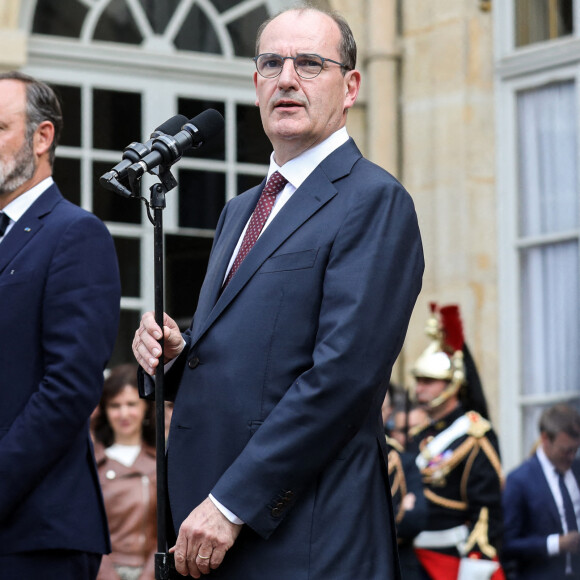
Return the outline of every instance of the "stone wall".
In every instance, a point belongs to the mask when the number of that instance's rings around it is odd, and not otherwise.
[[[426,267],[423,290],[409,330],[406,353],[407,361],[412,362],[426,345],[426,339],[420,340],[428,312],[428,302],[433,301],[441,304],[458,303],[461,309],[466,338],[478,366],[493,417],[498,418],[498,320],[495,179],[492,12],[482,9],[486,6],[470,0],[449,0],[442,2],[427,0],[403,0],[402,6],[402,66],[401,70],[402,180],[415,199],[425,247]]]
[[[0,71],[5,71],[15,69],[24,65],[26,61],[26,34],[18,28],[20,5],[20,0],[0,0]]]

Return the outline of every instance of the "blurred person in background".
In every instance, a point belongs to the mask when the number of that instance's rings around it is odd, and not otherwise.
[[[156,552],[156,477],[154,404],[140,398],[137,386],[137,364],[124,364],[113,368],[105,382],[103,394],[93,424],[95,448],[99,477],[103,493],[112,542],[112,553],[103,557],[97,580],[154,580],[154,556]]]
[[[429,422],[428,414],[423,407],[413,404],[406,408],[396,407],[392,415],[392,426],[389,432],[389,436],[397,441],[406,450],[408,438],[413,436]]]
[[[421,474],[415,462],[415,455],[405,449],[408,434],[412,434],[416,425],[420,424],[426,420],[426,413],[421,409],[408,406],[407,392],[402,392],[404,400],[400,401],[401,390],[393,390],[395,403],[391,416],[391,428],[386,436],[387,444],[389,450],[388,459],[388,471],[392,497],[395,510],[395,516],[402,580],[424,580],[423,572],[413,548],[413,541],[416,535],[426,528],[427,508],[427,503],[424,495]]]
[[[539,421],[540,443],[532,456],[508,475],[503,496],[504,514],[504,534],[503,555],[507,567],[514,570],[513,578],[520,580],[560,580],[580,578],[580,460],[577,455],[580,444],[580,414],[573,408],[563,404],[558,404],[544,411]]]

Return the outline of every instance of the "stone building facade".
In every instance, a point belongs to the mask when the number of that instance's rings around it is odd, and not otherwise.
[[[564,226],[528,236],[517,225],[525,214],[522,181],[527,120],[517,114],[521,94],[561,82],[576,85],[580,10],[575,0],[553,4],[536,0],[507,0],[502,3],[476,0],[318,0],[318,4],[336,9],[347,17],[357,38],[363,82],[359,103],[349,114],[348,129],[366,155],[396,175],[411,193],[417,206],[426,254],[424,285],[393,380],[400,384],[410,384],[408,369],[427,343],[423,331],[430,302],[460,304],[466,338],[478,365],[494,422],[501,435],[505,465],[510,468],[526,454],[535,436],[535,418],[545,405],[561,400],[580,405],[580,364],[572,349],[579,347],[580,321],[577,304],[579,271],[580,203],[575,167],[567,167],[572,185],[563,196],[561,214],[575,216]],[[150,228],[143,216],[120,209],[124,217],[116,219],[117,203],[103,202],[93,185],[98,171],[118,158],[121,140],[99,143],[97,104],[121,102],[128,94],[139,101],[138,139],[154,128],[155,113],[163,110],[163,121],[181,107],[216,105],[226,113],[225,155],[208,153],[207,160],[186,159],[181,179],[193,187],[210,186],[223,189],[223,197],[214,208],[211,201],[201,200],[210,215],[206,220],[193,216],[184,193],[168,212],[167,229],[174,263],[168,266],[169,303],[191,310],[172,277],[184,260],[194,260],[201,270],[211,241],[212,221],[224,202],[242,187],[262,178],[268,146],[261,141],[246,151],[242,135],[259,135],[258,119],[253,112],[250,51],[257,21],[293,3],[285,0],[173,0],[163,4],[166,14],[155,10],[155,0],[58,0],[0,0],[0,69],[21,69],[61,86],[75,112],[78,135],[63,145],[61,155],[78,174],[78,202],[100,214],[116,237],[121,259],[138,282],[126,281],[122,306],[126,316],[120,341],[126,340],[139,313],[151,307]],[[555,257],[554,268],[566,267],[570,287],[562,297],[550,290],[537,297],[539,281],[549,274],[528,270],[528,248],[550,253],[550,244],[567,244],[567,254]],[[178,25],[195,25],[196,13],[205,23],[193,28],[201,40],[192,39]],[[537,370],[529,363],[552,351],[558,352]],[[543,337],[536,319],[557,322]],[[577,116],[572,119],[574,148],[579,134]],[[64,25],[76,15],[78,22],[73,34]],[[202,273],[187,282],[194,291]],[[560,300],[563,307],[553,312],[551,304]],[[128,354],[121,347],[119,361]],[[209,168],[214,174],[200,177]]]

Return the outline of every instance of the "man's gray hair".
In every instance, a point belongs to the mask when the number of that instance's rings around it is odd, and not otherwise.
[[[25,84],[27,104],[26,107],[26,139],[32,145],[33,135],[40,124],[45,121],[51,122],[54,127],[54,138],[49,151],[49,162],[52,167],[55,155],[55,151],[59,141],[62,130],[63,121],[61,105],[59,99],[53,89],[45,83],[18,71],[12,71],[5,73],[0,73],[0,80],[16,80]]]
[[[545,433],[552,442],[558,434],[562,432],[575,439],[580,438],[580,413],[575,409],[565,404],[558,404],[545,410],[542,414],[539,421],[539,428],[541,433]]]
[[[338,49],[341,61],[346,66],[342,70],[344,75],[347,70],[353,70],[356,68],[357,52],[357,46],[350,26],[344,17],[336,11],[330,10],[326,10],[308,3],[302,3],[296,7],[287,9],[271,17],[262,23],[258,29],[256,38],[255,52],[258,56],[261,37],[264,30],[275,18],[287,12],[294,11],[301,13],[307,11],[315,11],[325,14],[334,20],[340,29],[341,39]]]

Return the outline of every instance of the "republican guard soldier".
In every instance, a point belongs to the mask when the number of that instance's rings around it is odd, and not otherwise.
[[[417,360],[412,370],[415,380],[415,401],[427,411],[430,420],[410,434],[408,450],[416,455],[416,463],[421,473],[428,510],[426,528],[414,540],[415,550],[428,579],[437,580],[504,580],[504,575],[498,562],[498,552],[502,523],[501,500],[502,475],[497,437],[488,419],[485,399],[473,360],[465,344],[458,306],[452,305],[439,308],[433,303],[426,331],[431,343]]]

